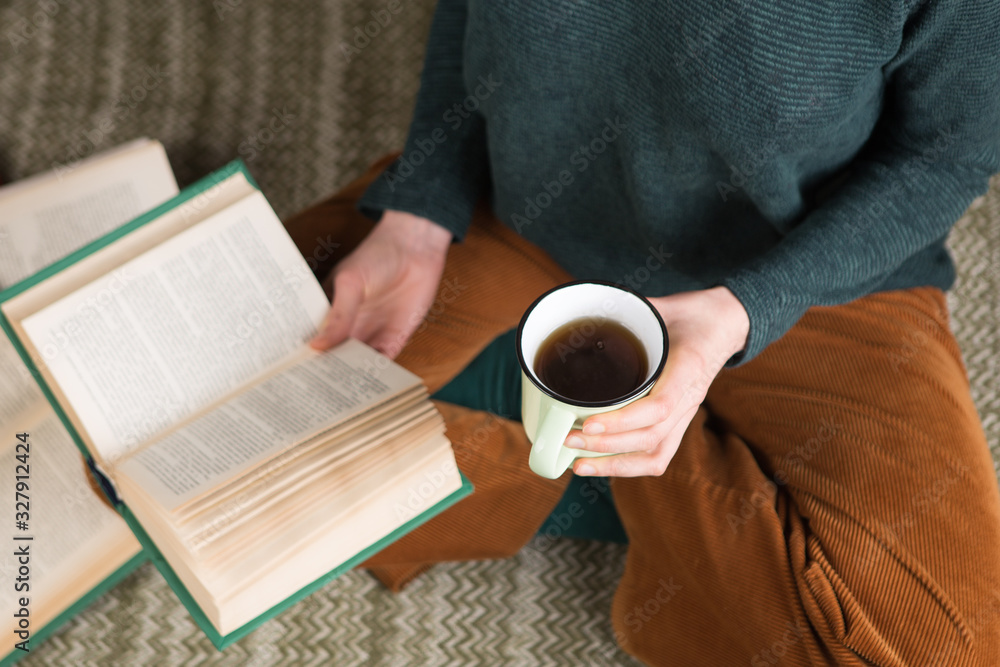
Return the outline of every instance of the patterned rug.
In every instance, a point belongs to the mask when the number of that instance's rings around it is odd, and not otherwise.
[[[181,186],[238,157],[243,157],[280,216],[285,217],[345,184],[374,158],[402,145],[417,86],[432,1],[401,0],[398,13],[385,14],[385,1],[314,0],[127,3],[123,0],[33,0],[0,3],[0,176],[7,181],[50,169],[80,153],[149,135],[164,142]],[[143,567],[32,652],[25,667],[45,665],[465,665],[469,664],[614,665],[634,663],[614,646],[607,610],[623,565],[624,547],[564,539],[530,544],[513,560],[439,565],[400,595],[391,595],[365,573],[349,573],[221,654],[213,650],[151,565]],[[1000,461],[1000,393],[997,388],[1000,330],[1000,182],[975,205],[956,227],[951,243],[960,268],[960,282],[949,297],[977,403],[996,459]],[[272,134],[263,131],[276,115],[285,127]]]

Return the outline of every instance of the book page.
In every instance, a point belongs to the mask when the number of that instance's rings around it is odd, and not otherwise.
[[[83,458],[53,411],[47,407],[40,420],[32,423],[0,423],[0,464],[5,472],[0,478],[0,495],[13,501],[15,480],[15,432],[28,431],[30,447],[27,458],[29,508],[28,530],[16,535],[31,535],[33,540],[13,542],[16,547],[27,546],[30,551],[30,590],[22,593],[31,599],[32,625],[38,629],[138,553],[141,547],[125,523],[90,484]],[[0,569],[0,587],[12,594],[3,596],[6,602],[15,600],[14,578],[18,568],[12,547],[5,550]],[[4,618],[11,619],[13,611],[9,614],[3,609]]]
[[[87,163],[45,175],[30,184],[15,184],[0,189],[0,286],[9,286],[34,273],[177,194],[177,186],[162,146],[157,142],[144,142],[129,150],[121,150]]]
[[[11,423],[20,415],[36,404],[45,400],[36,382],[23,362],[9,339],[0,332],[0,425]]]
[[[255,192],[20,321],[103,460],[114,460],[203,409],[300,348],[313,335],[329,304],[321,287],[261,193]]]
[[[313,464],[318,457],[342,459],[353,451],[366,449],[402,420],[407,422],[422,419],[425,411],[440,416],[433,404],[427,401],[427,389],[422,385],[405,391],[360,415],[355,415],[334,427],[295,445],[261,465],[255,466],[245,474],[230,477],[224,485],[185,503],[170,513],[170,520],[177,526],[196,523],[216,523],[220,511],[231,519],[236,507],[246,502],[253,502],[262,493],[271,493],[280,485],[295,484],[300,477],[299,467]],[[277,480],[279,470],[281,481]]]
[[[16,464],[15,432],[29,432],[30,449],[27,458],[29,509],[28,531],[33,540],[13,542],[16,547],[28,546],[30,553],[30,589],[18,592],[15,587],[19,564],[12,547],[0,559],[0,587],[11,594],[4,597],[3,617],[16,624],[12,604],[21,596],[31,599],[31,623],[36,628],[42,628],[142,550],[126,524],[91,484],[82,456],[7,337],[0,334],[0,466],[7,472],[0,477],[0,496],[14,498]],[[12,285],[177,193],[177,186],[160,143],[142,139],[83,161],[69,169],[42,174],[0,188],[0,289]],[[14,637],[10,621],[5,636]]]
[[[365,474],[354,474],[341,483],[314,484],[277,508],[287,519],[278,530],[255,535],[248,541],[242,541],[237,558],[209,564],[193,557],[181,543],[163,515],[141,500],[145,492],[124,479],[121,488],[127,503],[176,574],[219,633],[228,634],[253,619],[420,514],[436,509],[438,504],[462,486],[450,443],[442,434],[413,445]]]
[[[240,393],[139,451],[117,466],[118,475],[127,476],[140,485],[164,510],[170,511],[277,455],[291,446],[304,441],[422,382],[418,377],[395,364],[380,369],[380,355],[359,341],[350,340],[326,353],[310,353],[301,361]]]
[[[32,560],[32,574],[42,578],[52,571],[80,545],[91,539],[107,525],[118,527],[126,534],[132,534],[119,516],[91,485],[88,479],[89,472],[79,451],[55,413],[49,408],[41,420],[32,425],[19,425],[29,433],[31,446],[28,458],[30,469],[30,530],[27,534],[33,535],[38,551]],[[5,438],[3,455],[5,468],[10,473],[0,477],[0,493],[13,499],[14,460],[12,435],[17,429],[3,428]]]
[[[140,139],[70,165],[0,187],[0,289],[11,286],[177,193],[177,186],[162,144],[148,139]],[[0,335],[0,424],[6,424],[33,405],[45,401],[40,389],[7,337]]]
[[[449,441],[441,436],[428,442],[429,450],[422,447],[411,451],[384,466],[381,475],[363,478],[346,494],[330,502],[321,497],[314,500],[313,507],[304,509],[280,535],[261,536],[260,542],[270,542],[269,548],[254,548],[252,555],[241,559],[238,566],[229,565],[213,572],[218,578],[206,576],[205,581],[220,597],[220,616],[217,626],[222,633],[232,631],[344,562],[406,523],[414,515],[403,509],[411,506],[413,496],[417,495],[421,501],[419,513],[430,510],[462,486]],[[322,521],[323,516],[337,516],[334,521]]]
[[[371,474],[378,476],[385,466],[403,456],[418,443],[442,435],[445,430],[436,412],[413,424],[412,428],[402,427],[373,439],[362,448],[349,448],[343,456],[337,456],[336,446],[331,453],[324,450],[307,460],[299,461],[285,467],[237,498],[237,503],[214,508],[186,526],[175,526],[177,537],[184,541],[191,553],[207,565],[219,558],[241,558],[241,534],[247,539],[242,544],[259,541],[261,534],[275,535],[285,528],[303,512],[303,506],[342,491],[346,486]]]
[[[135,154],[141,151],[150,152],[158,152],[166,156],[159,141],[146,137],[142,137],[110,148],[82,159],[65,163],[54,161],[50,170],[14,180],[0,186],[0,207],[10,198],[30,189],[41,189],[45,187],[51,187],[53,183],[62,183],[69,174],[78,171],[87,171],[91,173],[121,157],[133,158]]]
[[[230,477],[226,484],[185,503],[171,512],[171,521],[180,529],[186,525],[188,530],[196,530],[208,523],[218,526],[220,521],[232,520],[237,507],[278,491],[279,487],[297,484],[300,479],[311,472],[310,466],[320,466],[331,460],[341,461],[368,450],[403,425],[408,426],[434,418],[441,424],[440,414],[427,399],[426,389],[422,385],[406,391],[359,415],[353,417],[279,454],[262,465],[255,466],[245,474]]]

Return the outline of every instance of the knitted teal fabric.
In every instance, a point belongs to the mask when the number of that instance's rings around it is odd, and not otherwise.
[[[744,363],[789,329],[809,306],[843,303],[871,292],[920,285],[950,287],[955,273],[943,242],[952,224],[1000,167],[1000,2],[977,0],[672,0],[440,0],[433,23],[414,119],[402,157],[367,191],[360,208],[375,218],[388,207],[423,215],[462,237],[476,201],[488,196],[499,219],[547,251],[575,277],[617,281],[652,297],[724,284],[741,300],[751,318],[748,346],[728,364]]]

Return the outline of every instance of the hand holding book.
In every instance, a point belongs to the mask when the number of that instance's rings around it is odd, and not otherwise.
[[[332,295],[333,304],[311,345],[320,350],[328,349],[350,336],[365,342],[389,357],[395,358],[424,317],[431,305],[440,282],[448,248],[452,240],[451,233],[429,220],[407,213],[389,210],[357,249],[335,267],[326,284]]]
[[[122,500],[121,511],[169,581],[215,643],[221,647],[249,631],[259,621],[359,561],[470,491],[457,469],[439,414],[434,410],[419,379],[356,340],[321,355],[306,344],[328,307],[322,289],[240,162],[234,164],[94,244],[79,255],[5,292],[0,308],[5,328],[76,440],[108,478]],[[426,513],[407,511],[407,498],[430,477],[441,481],[424,496]]]

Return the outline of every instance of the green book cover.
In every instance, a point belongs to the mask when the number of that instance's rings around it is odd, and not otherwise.
[[[90,466],[108,497],[125,520],[143,547],[139,555],[102,584],[103,590],[107,590],[146,558],[152,561],[190,613],[197,624],[220,650],[245,636],[261,624],[280,613],[340,575],[356,566],[473,492],[473,485],[462,474],[462,486],[446,498],[346,561],[241,627],[225,635],[218,632],[179,579],[133,514],[117,495],[112,486],[97,467],[85,443],[34,362],[4,312],[0,308],[0,324]],[[241,159],[235,161],[186,188],[173,198],[0,293],[0,305],[17,296],[172,210],[189,203],[197,207],[197,198],[212,187],[236,174],[243,174],[253,188],[260,190]],[[83,608],[86,604],[70,608],[57,619],[61,622]],[[97,594],[87,596],[91,601]]]

